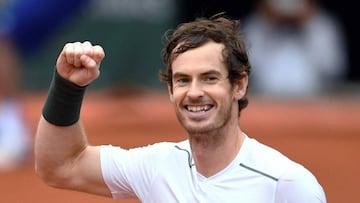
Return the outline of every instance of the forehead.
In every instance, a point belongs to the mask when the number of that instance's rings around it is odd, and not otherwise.
[[[226,74],[227,72],[225,65],[223,61],[223,57],[222,52],[224,48],[224,45],[220,43],[216,43],[211,41],[197,48],[191,49],[185,52],[178,55],[173,61],[172,65],[172,69],[173,75],[179,73],[189,75],[193,75],[205,73],[210,71],[214,72],[215,71],[221,73]]]

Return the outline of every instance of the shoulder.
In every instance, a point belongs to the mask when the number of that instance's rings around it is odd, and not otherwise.
[[[308,175],[308,170],[306,169],[300,164],[292,160],[286,156],[276,149],[261,143],[256,140],[252,138],[246,138],[243,146],[240,152],[242,154],[242,158],[241,162],[245,165],[255,170],[272,177],[276,180],[279,180],[285,177],[293,176],[299,174],[303,174]]]
[[[310,171],[303,167],[299,165],[300,166],[290,168],[282,175],[278,181],[278,185],[276,191],[276,198],[281,202],[287,202],[300,203],[304,202],[311,203],[326,203],[326,197],[323,189],[318,182],[316,178]]]
[[[322,203],[326,202],[325,195],[323,189],[315,177],[310,171],[300,164],[290,159],[275,149],[261,143],[260,143],[254,139],[246,139],[247,159],[244,163],[255,170],[260,172],[276,181],[276,202],[282,202],[301,203],[305,202],[310,203]]]
[[[254,139],[250,138],[246,138],[241,153],[243,153],[243,158],[242,163],[254,169],[270,176],[274,178],[274,179],[278,179],[291,167],[298,164],[287,157],[277,150],[261,143]]]

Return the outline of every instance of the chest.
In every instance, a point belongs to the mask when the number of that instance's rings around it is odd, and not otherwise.
[[[163,168],[157,177],[153,181],[149,188],[149,192],[143,202],[182,202],[205,203],[216,203],[220,202],[225,203],[250,203],[272,203],[275,197],[276,184],[277,182],[266,177],[245,169],[236,164],[224,170],[212,177],[206,178],[197,173],[195,166],[189,167],[189,165],[180,166],[174,163],[171,168]]]

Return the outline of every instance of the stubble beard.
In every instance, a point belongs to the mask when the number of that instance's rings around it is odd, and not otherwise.
[[[225,129],[227,125],[230,121],[232,116],[231,114],[232,110],[232,107],[230,103],[228,108],[226,108],[220,109],[220,110],[215,117],[210,120],[204,121],[200,121],[197,125],[196,121],[190,121],[186,118],[177,110],[176,111],[177,118],[188,134],[189,138],[202,139],[210,139],[222,134],[221,132]]]

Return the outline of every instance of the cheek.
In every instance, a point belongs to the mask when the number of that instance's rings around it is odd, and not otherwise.
[[[229,100],[233,100],[236,99],[236,94],[234,90],[232,89],[230,85],[226,84],[227,85],[223,85],[216,88],[214,88],[210,91],[212,91],[212,95],[217,98],[223,101]]]
[[[170,96],[171,102],[177,106],[178,106],[179,103],[183,100],[185,93],[184,91],[176,90],[178,89],[174,88],[172,94]]]

